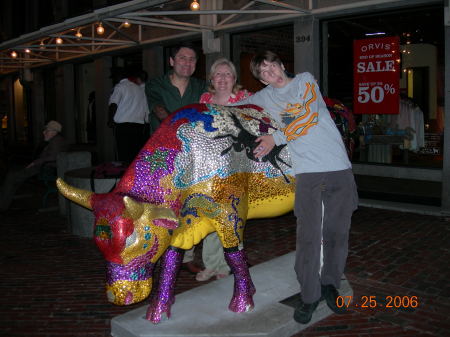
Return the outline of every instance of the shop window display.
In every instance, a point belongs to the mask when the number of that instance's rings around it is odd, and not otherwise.
[[[349,109],[353,109],[353,80],[352,47],[353,41],[366,38],[375,33],[383,33],[383,36],[397,36],[400,40],[400,64],[399,85],[400,91],[399,114],[384,113],[364,115],[355,115],[356,125],[355,147],[352,160],[361,163],[379,163],[406,166],[442,168],[443,111],[444,35],[443,25],[435,24],[443,21],[443,7],[436,6],[385,13],[378,13],[371,15],[328,21],[328,95],[342,101]]]

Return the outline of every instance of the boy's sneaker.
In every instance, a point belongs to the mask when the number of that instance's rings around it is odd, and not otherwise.
[[[306,324],[310,322],[312,317],[312,315],[319,303],[319,299],[318,301],[311,303],[304,303],[302,300],[296,308],[293,316],[295,321],[302,324]]]
[[[334,313],[339,314],[343,314],[348,313],[348,309],[347,311],[344,307],[338,307],[337,304],[337,299],[339,295],[338,291],[337,290],[334,286],[330,284],[331,285],[322,285],[321,288],[322,298],[326,300],[327,305]]]

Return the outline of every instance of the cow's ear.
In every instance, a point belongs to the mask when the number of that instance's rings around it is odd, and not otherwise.
[[[144,207],[143,203],[135,201],[131,198],[127,196],[124,196],[123,200],[125,207],[126,210],[133,220],[135,220],[139,219],[142,215],[144,211]]]
[[[169,229],[174,229],[178,228],[179,223],[176,214],[170,208],[160,207],[155,207],[152,211],[152,213],[153,223],[157,226],[163,227]]]

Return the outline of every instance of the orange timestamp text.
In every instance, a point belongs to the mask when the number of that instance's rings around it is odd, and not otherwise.
[[[385,296],[382,298],[377,298],[377,296],[362,296],[359,298],[354,300],[353,296],[338,296],[336,299],[336,303],[337,307],[342,308],[348,308],[351,306],[362,308],[381,308],[379,307],[388,308],[417,308],[419,305],[419,300],[417,296]]]

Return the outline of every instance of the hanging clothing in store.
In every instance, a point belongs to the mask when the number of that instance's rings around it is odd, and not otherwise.
[[[418,105],[409,98],[405,96],[401,96],[399,104],[399,115],[391,115],[390,122],[391,126],[397,129],[404,130],[410,135],[409,145],[408,149],[412,151],[417,151],[424,146],[424,119],[423,112]]]

